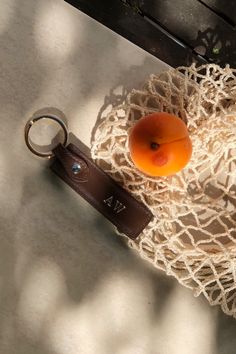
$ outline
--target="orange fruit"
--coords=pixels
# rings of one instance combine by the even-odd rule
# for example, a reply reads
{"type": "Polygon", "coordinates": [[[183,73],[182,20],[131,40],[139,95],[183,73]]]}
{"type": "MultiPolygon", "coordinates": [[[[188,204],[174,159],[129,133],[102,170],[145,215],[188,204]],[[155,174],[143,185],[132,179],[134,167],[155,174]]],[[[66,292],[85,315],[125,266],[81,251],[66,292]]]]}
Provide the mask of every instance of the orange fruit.
{"type": "Polygon", "coordinates": [[[129,137],[129,148],[132,160],[138,169],[148,175],[153,176],[167,176],[175,174],[185,167],[191,158],[192,150],[192,144],[188,132],[186,124],[178,117],[172,114],[162,112],[158,112],[146,116],[137,121],[137,122],[131,130],[129,137]]]}

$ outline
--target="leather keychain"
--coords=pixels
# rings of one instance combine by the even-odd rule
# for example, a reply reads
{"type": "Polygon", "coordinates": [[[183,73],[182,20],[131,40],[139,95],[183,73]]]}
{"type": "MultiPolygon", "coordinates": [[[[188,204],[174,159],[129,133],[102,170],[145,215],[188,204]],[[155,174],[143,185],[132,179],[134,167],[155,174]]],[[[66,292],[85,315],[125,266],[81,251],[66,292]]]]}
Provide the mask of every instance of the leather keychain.
{"type": "Polygon", "coordinates": [[[50,114],[36,116],[26,123],[25,130],[25,142],[31,152],[40,157],[48,158],[52,160],[50,168],[57,175],[75,191],[95,208],[117,227],[119,232],[128,236],[129,238],[134,239],[138,237],[142,231],[152,219],[152,214],[148,208],[142,203],[138,201],[128,192],[124,189],[99,167],[96,164],[89,155],[89,148],[86,146],[77,138],[72,134],[69,135],[66,124],[58,116],[50,114]],[[63,134],[63,141],[50,151],[44,152],[39,151],[38,147],[30,140],[30,129],[35,123],[43,119],[47,119],[52,120],[59,125],[63,134]],[[76,143],[68,143],[69,136],[76,143]]]}

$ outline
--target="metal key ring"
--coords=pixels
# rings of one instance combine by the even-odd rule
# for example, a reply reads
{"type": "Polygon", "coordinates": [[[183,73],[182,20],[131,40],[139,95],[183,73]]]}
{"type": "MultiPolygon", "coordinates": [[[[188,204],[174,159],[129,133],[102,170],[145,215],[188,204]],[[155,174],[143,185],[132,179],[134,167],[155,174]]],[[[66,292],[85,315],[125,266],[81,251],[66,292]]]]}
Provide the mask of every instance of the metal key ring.
{"type": "Polygon", "coordinates": [[[62,129],[62,130],[64,134],[64,138],[62,143],[65,147],[66,146],[68,139],[68,132],[66,124],[58,117],[56,115],[48,114],[42,114],[44,115],[37,116],[32,118],[26,123],[24,135],[25,137],[25,142],[30,151],[34,154],[40,157],[46,158],[50,158],[54,156],[53,152],[51,151],[46,152],[46,153],[38,151],[35,147],[36,144],[33,144],[29,136],[29,133],[32,126],[37,122],[42,119],[50,119],[58,123],[62,129]]]}

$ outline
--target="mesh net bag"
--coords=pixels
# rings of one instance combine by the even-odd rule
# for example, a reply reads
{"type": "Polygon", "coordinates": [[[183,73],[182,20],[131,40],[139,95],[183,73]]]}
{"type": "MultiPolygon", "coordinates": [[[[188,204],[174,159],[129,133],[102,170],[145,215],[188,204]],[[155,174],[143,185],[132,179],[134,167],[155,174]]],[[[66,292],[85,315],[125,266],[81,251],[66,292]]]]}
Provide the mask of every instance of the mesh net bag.
{"type": "Polygon", "coordinates": [[[157,76],[152,75],[142,90],[133,90],[122,104],[113,108],[108,114],[100,119],[95,130],[92,143],[92,156],[101,167],[136,198],[144,203],[152,211],[154,218],[136,240],[127,240],[129,246],[137,250],[141,256],[149,261],[155,266],[178,279],[181,284],[193,290],[196,296],[204,294],[211,305],[220,305],[225,313],[236,317],[236,149],[236,71],[227,66],[223,68],[213,64],[196,67],[193,63],[192,67],[183,67],[172,69],[157,76]],[[190,163],[178,174],[168,177],[149,177],[137,170],[130,158],[128,147],[128,132],[138,118],[156,111],[165,111],[179,116],[187,125],[193,146],[193,153],[190,163]]]}

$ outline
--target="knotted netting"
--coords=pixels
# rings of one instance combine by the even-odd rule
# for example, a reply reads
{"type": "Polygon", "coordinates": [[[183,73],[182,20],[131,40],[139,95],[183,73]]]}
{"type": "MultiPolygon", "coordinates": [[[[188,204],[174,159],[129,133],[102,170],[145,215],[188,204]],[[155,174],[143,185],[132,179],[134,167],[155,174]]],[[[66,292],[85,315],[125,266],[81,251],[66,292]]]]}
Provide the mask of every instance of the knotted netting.
{"type": "Polygon", "coordinates": [[[192,67],[182,67],[164,72],[159,75],[152,75],[142,90],[133,90],[124,102],[110,111],[107,115],[102,118],[96,128],[92,143],[92,157],[107,173],[117,181],[137,199],[143,202],[153,213],[153,219],[136,240],[128,240],[129,246],[137,250],[142,257],[150,261],[153,265],[178,279],[181,284],[194,290],[196,296],[202,293],[212,305],[220,304],[225,313],[236,317],[236,151],[236,71],[227,66],[223,68],[213,64],[196,67],[193,63],[192,67]],[[193,146],[193,152],[191,160],[183,170],[175,175],[167,177],[149,177],[138,170],[131,160],[128,147],[128,138],[130,129],[139,118],[156,111],[165,111],[179,116],[187,125],[193,146]]]}

